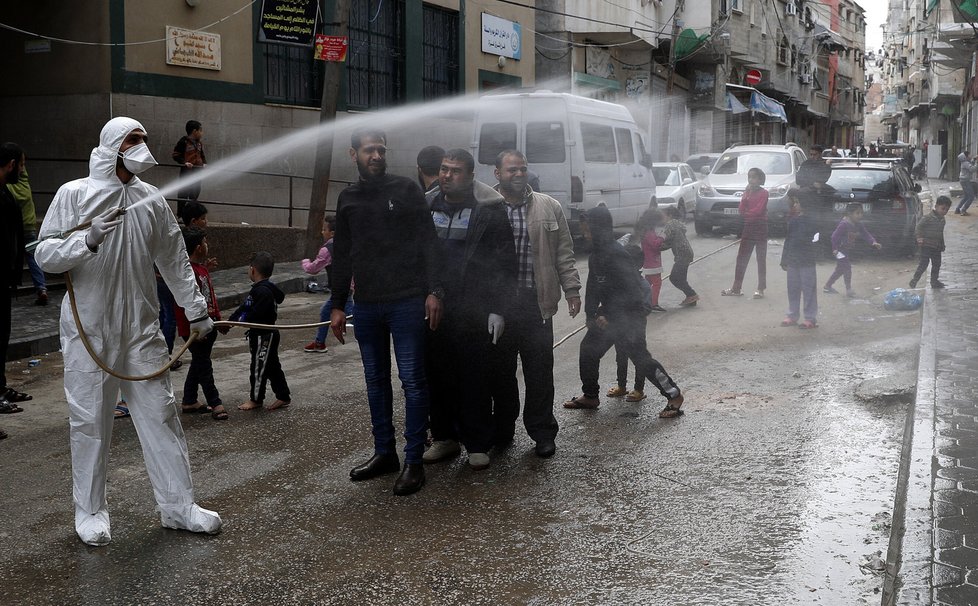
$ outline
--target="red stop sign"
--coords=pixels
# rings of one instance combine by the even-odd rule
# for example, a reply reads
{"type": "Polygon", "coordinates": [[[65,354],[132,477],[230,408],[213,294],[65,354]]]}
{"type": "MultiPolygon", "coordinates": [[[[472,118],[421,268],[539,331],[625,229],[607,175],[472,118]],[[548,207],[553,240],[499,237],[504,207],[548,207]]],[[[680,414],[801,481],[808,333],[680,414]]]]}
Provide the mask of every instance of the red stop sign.
{"type": "Polygon", "coordinates": [[[762,75],[760,71],[756,69],[752,69],[747,72],[744,79],[746,84],[753,86],[759,84],[762,79],[762,75]]]}

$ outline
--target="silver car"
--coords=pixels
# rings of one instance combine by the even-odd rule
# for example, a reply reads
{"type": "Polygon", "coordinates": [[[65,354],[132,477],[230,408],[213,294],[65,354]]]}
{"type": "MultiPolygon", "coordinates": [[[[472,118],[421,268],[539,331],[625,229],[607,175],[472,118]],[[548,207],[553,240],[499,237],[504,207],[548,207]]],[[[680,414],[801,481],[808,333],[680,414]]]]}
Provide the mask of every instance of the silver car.
{"type": "Polygon", "coordinates": [[[658,208],[669,207],[677,208],[683,221],[687,220],[687,212],[695,205],[697,181],[694,172],[690,166],[684,163],[654,163],[651,169],[655,179],[657,204],[658,208]]]}
{"type": "Polygon", "coordinates": [[[783,231],[786,224],[787,214],[787,192],[795,183],[795,175],[807,157],[800,147],[792,143],[781,145],[735,145],[723,152],[707,175],[701,179],[697,191],[694,222],[697,234],[704,235],[712,233],[715,227],[725,231],[737,233],[741,227],[741,219],[738,211],[740,200],[748,184],[747,173],[752,168],[760,168],[766,175],[765,188],[769,191],[768,216],[771,228],[775,231],[783,231]]]}

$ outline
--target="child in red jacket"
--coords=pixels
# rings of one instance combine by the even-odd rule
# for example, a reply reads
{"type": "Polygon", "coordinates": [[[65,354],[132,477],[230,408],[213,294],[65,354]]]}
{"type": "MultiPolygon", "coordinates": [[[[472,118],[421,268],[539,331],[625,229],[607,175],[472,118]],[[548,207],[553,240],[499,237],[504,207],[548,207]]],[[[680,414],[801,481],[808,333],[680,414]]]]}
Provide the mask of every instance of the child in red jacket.
{"type": "Polygon", "coordinates": [[[768,191],[762,187],[767,177],[762,170],[755,167],[748,170],[748,186],[743,195],[739,207],[739,213],[743,220],[743,229],[736,262],[735,276],[732,288],[720,292],[724,296],[742,296],[741,288],[752,251],[756,251],[758,278],[758,287],[754,294],[755,299],[763,298],[766,287],[766,250],[768,230],[767,205],[768,201],[768,191]]]}

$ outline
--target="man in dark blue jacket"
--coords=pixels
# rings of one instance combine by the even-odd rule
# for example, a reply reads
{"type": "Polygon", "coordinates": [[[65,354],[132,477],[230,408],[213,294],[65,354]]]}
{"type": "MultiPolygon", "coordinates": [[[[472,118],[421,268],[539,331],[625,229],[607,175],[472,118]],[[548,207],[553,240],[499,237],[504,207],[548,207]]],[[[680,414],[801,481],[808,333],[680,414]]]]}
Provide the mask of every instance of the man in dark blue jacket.
{"type": "Polygon", "coordinates": [[[579,360],[583,394],[564,403],[565,408],[596,409],[599,405],[599,365],[601,357],[614,345],[634,363],[638,375],[646,377],[667,400],[667,405],[660,413],[660,418],[672,418],[684,414],[680,407],[684,399],[679,388],[662,366],[647,350],[644,340],[646,307],[640,282],[641,278],[627,252],[614,238],[610,211],[602,204],[582,215],[581,234],[592,243],[585,297],[585,311],[588,330],[581,344],[579,360]]]}
{"type": "Polygon", "coordinates": [[[454,149],[446,152],[440,166],[440,187],[431,189],[427,196],[436,233],[443,246],[443,285],[445,293],[445,310],[439,330],[428,332],[426,358],[431,396],[431,431],[434,442],[422,459],[427,463],[448,459],[460,453],[459,440],[465,445],[471,469],[482,470],[489,466],[488,452],[493,442],[492,404],[488,384],[488,357],[502,335],[508,310],[516,294],[516,251],[503,197],[490,187],[474,179],[474,158],[466,150],[454,149]]]}

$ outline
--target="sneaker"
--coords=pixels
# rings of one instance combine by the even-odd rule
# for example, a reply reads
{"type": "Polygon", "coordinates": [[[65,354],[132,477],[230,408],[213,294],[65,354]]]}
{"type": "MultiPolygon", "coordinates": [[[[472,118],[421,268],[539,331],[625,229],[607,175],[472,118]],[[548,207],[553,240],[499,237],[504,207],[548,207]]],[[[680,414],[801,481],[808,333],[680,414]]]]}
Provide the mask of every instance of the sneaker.
{"type": "Polygon", "coordinates": [[[753,299],[763,299],[764,297],[764,291],[762,290],[757,290],[753,295],[753,299]]]}
{"type": "Polygon", "coordinates": [[[313,341],[304,347],[303,351],[310,353],[325,353],[328,351],[324,343],[313,341]]]}
{"type": "Polygon", "coordinates": [[[485,453],[469,453],[468,458],[468,463],[473,471],[480,471],[488,468],[490,464],[490,457],[485,453]]]}
{"type": "Polygon", "coordinates": [[[909,283],[909,287],[912,289],[917,287],[918,281],[917,279],[911,279],[909,283]]]}
{"type": "Polygon", "coordinates": [[[699,295],[692,295],[687,297],[680,303],[680,307],[684,307],[695,306],[699,300],[699,295]]]}
{"type": "Polygon", "coordinates": [[[858,296],[855,291],[850,289],[851,290],[847,290],[846,295],[849,298],[857,298],[858,296]]]}
{"type": "Polygon", "coordinates": [[[48,294],[46,290],[42,290],[37,293],[37,297],[35,301],[35,305],[40,306],[45,306],[49,303],[49,298],[48,294]]]}
{"type": "Polygon", "coordinates": [[[626,395],[625,400],[629,402],[638,402],[643,400],[647,397],[643,391],[636,390],[632,390],[626,395]]]}
{"type": "Polygon", "coordinates": [[[946,288],[946,285],[942,282],[938,280],[931,283],[931,287],[935,289],[941,289],[946,288]]]}
{"type": "Polygon", "coordinates": [[[457,456],[461,450],[459,443],[455,440],[435,440],[429,449],[424,452],[422,459],[424,463],[433,463],[445,460],[457,456]]]}
{"type": "Polygon", "coordinates": [[[823,288],[823,293],[830,294],[839,294],[839,291],[830,286],[826,286],[824,287],[823,288]]]}
{"type": "Polygon", "coordinates": [[[667,310],[659,305],[653,305],[649,308],[651,312],[660,313],[666,312],[667,310]]]}
{"type": "Polygon", "coordinates": [[[960,209],[955,209],[953,214],[960,215],[961,213],[960,209]]]}
{"type": "Polygon", "coordinates": [[[627,391],[624,387],[618,386],[614,386],[607,391],[606,395],[613,398],[622,397],[626,395],[627,391]]]}
{"type": "Polygon", "coordinates": [[[596,409],[600,406],[600,401],[598,397],[591,397],[584,395],[571,398],[563,403],[563,407],[570,409],[596,409]]]}

